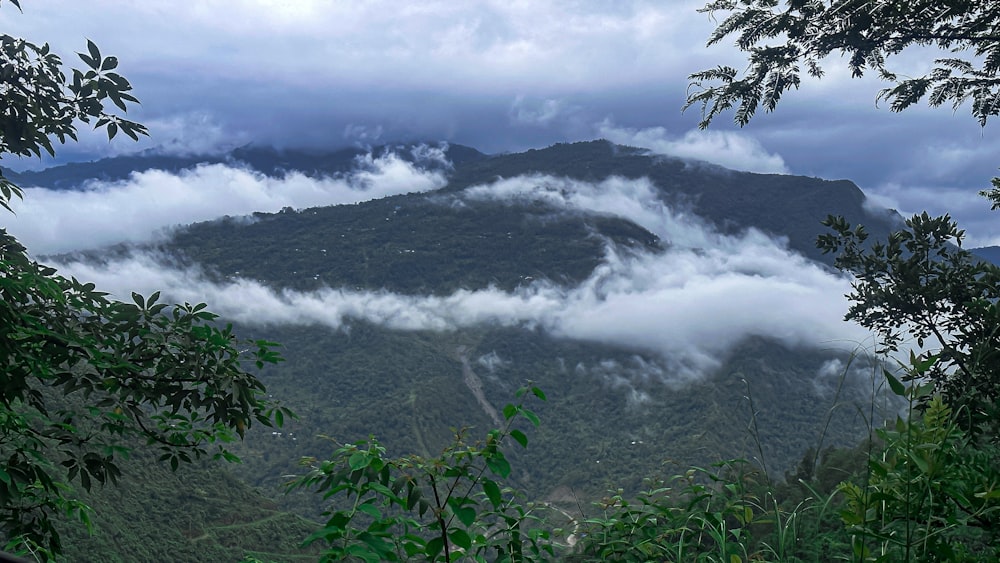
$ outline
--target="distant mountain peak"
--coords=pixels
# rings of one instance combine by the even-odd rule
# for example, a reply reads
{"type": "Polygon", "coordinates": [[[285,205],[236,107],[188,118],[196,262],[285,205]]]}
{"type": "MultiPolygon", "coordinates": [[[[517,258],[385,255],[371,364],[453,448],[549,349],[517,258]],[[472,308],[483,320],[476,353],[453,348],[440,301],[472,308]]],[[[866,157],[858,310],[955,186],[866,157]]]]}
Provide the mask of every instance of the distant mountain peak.
{"type": "MultiPolygon", "coordinates": [[[[445,157],[453,166],[486,158],[485,154],[471,147],[447,143],[420,143],[412,142],[381,145],[372,148],[344,147],[333,149],[306,148],[281,148],[250,143],[224,153],[179,155],[160,153],[150,150],[134,154],[104,158],[96,161],[65,164],[37,171],[16,172],[4,171],[9,180],[23,187],[39,187],[57,190],[82,189],[89,181],[116,182],[128,179],[132,174],[153,170],[162,170],[175,173],[205,164],[224,164],[244,166],[268,176],[282,176],[293,171],[316,177],[347,173],[356,168],[356,158],[370,153],[379,157],[391,152],[410,162],[419,161],[416,147],[429,146],[442,149],[445,157]]],[[[422,162],[427,166],[433,168],[433,163],[422,162]]]]}

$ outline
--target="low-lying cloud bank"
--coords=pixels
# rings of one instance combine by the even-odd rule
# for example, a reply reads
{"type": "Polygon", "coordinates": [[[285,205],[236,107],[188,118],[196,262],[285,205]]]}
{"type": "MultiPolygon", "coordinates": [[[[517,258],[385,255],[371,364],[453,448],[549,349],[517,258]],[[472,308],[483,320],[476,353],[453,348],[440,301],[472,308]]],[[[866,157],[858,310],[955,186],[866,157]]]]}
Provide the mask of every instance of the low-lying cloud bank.
{"type": "Polygon", "coordinates": [[[652,127],[640,129],[618,127],[609,120],[605,120],[595,127],[599,135],[614,143],[648,149],[654,153],[708,162],[728,168],[760,173],[788,174],[790,171],[781,155],[769,152],[755,139],[741,132],[718,130],[707,131],[697,130],[690,130],[680,137],[670,134],[665,127],[652,127]]]}
{"type": "Polygon", "coordinates": [[[695,217],[674,211],[658,199],[655,186],[648,181],[611,178],[597,185],[551,177],[520,177],[468,189],[457,197],[468,202],[479,199],[543,201],[566,212],[614,214],[634,221],[656,234],[670,246],[662,253],[622,251],[609,245],[602,265],[578,287],[563,287],[540,281],[510,293],[496,289],[461,290],[447,296],[409,296],[390,293],[329,288],[314,292],[275,291],[245,278],[224,284],[208,283],[198,270],[169,267],[161,257],[140,253],[103,265],[74,262],[55,264],[63,274],[94,282],[117,295],[161,290],[174,301],[209,302],[211,309],[237,322],[260,324],[319,324],[338,329],[356,319],[399,330],[456,330],[481,324],[539,327],[558,337],[608,343],[661,355],[675,373],[696,375],[717,365],[731,347],[750,335],[770,336],[790,346],[851,349],[867,337],[860,328],[842,321],[847,305],[843,296],[849,289],[849,283],[754,229],[736,237],[717,234],[695,217]]]}
{"type": "MultiPolygon", "coordinates": [[[[26,187],[24,201],[14,200],[15,216],[8,219],[7,228],[35,255],[52,254],[99,247],[120,242],[139,243],[155,240],[174,226],[212,219],[225,215],[246,215],[256,212],[276,212],[285,207],[299,208],[360,202],[402,193],[431,191],[443,187],[447,180],[440,171],[427,171],[392,153],[376,157],[369,155],[358,157],[356,170],[345,177],[316,179],[294,172],[280,178],[269,177],[254,171],[220,164],[204,165],[177,174],[156,170],[136,173],[123,182],[90,182],[82,191],[63,191],[26,187]]],[[[441,150],[428,147],[423,156],[436,161],[441,150]]]]}

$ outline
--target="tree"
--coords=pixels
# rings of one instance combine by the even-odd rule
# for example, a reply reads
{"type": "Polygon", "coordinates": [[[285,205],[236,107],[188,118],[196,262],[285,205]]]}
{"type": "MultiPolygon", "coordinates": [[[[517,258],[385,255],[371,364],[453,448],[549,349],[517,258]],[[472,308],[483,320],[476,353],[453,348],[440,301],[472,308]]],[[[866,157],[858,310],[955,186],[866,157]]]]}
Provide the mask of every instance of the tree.
{"type": "MultiPolygon", "coordinates": [[[[242,346],[228,326],[221,326],[203,304],[162,305],[157,292],[147,298],[133,293],[131,302],[114,301],[91,284],[59,276],[54,269],[35,262],[13,236],[0,228],[0,528],[11,544],[60,551],[59,536],[51,520],[54,513],[67,512],[87,521],[87,507],[76,498],[74,486],[88,490],[95,484],[114,483],[120,472],[119,462],[138,443],[158,448],[172,468],[213,451],[216,457],[235,458],[224,446],[254,422],[280,424],[287,410],[264,400],[264,385],[248,370],[281,360],[271,342],[259,341],[242,346]]],[[[0,38],[0,155],[40,156],[43,151],[54,156],[54,144],[76,139],[80,123],[104,129],[111,140],[119,131],[134,139],[146,134],[146,128],[113,112],[136,102],[130,83],[116,72],[117,58],[103,55],[92,41],[79,57],[87,67],[65,76],[61,59],[47,47],[3,34],[0,38]]],[[[21,189],[0,176],[0,205],[11,211],[11,198],[24,196],[21,189]]],[[[18,0],[7,1],[20,10],[18,0]]]]}
{"type": "Polygon", "coordinates": [[[444,561],[463,560],[504,562],[550,560],[554,553],[549,532],[534,525],[541,519],[534,514],[538,507],[522,506],[517,492],[501,484],[511,474],[511,467],[503,451],[506,439],[511,438],[525,449],[528,443],[527,434],[514,426],[521,418],[537,428],[540,419],[523,404],[529,394],[543,401],[547,398],[539,388],[529,385],[515,392],[519,402],[503,407],[503,425],[487,432],[485,439],[470,444],[466,429],[456,432],[454,441],[435,457],[429,459],[415,454],[392,459],[374,437],[338,447],[328,460],[304,459],[304,463],[312,465],[311,471],[288,484],[289,489],[313,488],[331,502],[325,525],[307,538],[306,544],[321,540],[328,544],[320,561],[444,561]]]}
{"type": "Polygon", "coordinates": [[[1000,436],[1000,376],[1000,295],[1000,268],[979,260],[961,246],[963,235],[949,216],[933,217],[923,213],[906,220],[906,229],[892,233],[887,241],[870,244],[863,226],[851,226],[843,218],[830,217],[823,223],[833,231],[819,237],[817,244],[824,253],[836,253],[836,267],[852,274],[851,304],[847,317],[880,336],[880,353],[895,353],[908,338],[922,348],[927,344],[933,345],[937,361],[919,373],[919,379],[929,379],[961,417],[963,428],[993,436],[1000,436]]]}
{"type": "MultiPolygon", "coordinates": [[[[801,68],[814,77],[822,77],[821,59],[836,52],[845,56],[854,78],[872,70],[892,85],[878,92],[875,99],[889,103],[890,110],[899,112],[926,98],[931,107],[950,103],[955,109],[970,101],[972,115],[982,126],[1000,111],[1000,2],[976,2],[835,0],[826,2],[815,0],[718,0],[705,5],[702,12],[727,12],[707,43],[714,44],[733,34],[738,48],[748,53],[748,71],[741,77],[735,68],[722,66],[690,75],[691,87],[685,108],[701,105],[704,128],[723,111],[735,109],[734,122],[746,125],[761,106],[772,112],[785,92],[800,85],[801,68]],[[935,60],[933,70],[924,76],[902,79],[888,67],[891,58],[914,46],[937,49],[948,54],[935,60]]],[[[836,265],[853,276],[852,305],[847,317],[880,334],[883,351],[896,351],[906,335],[920,345],[935,344],[940,360],[928,374],[957,414],[964,416],[969,426],[996,436],[997,403],[1000,399],[1000,313],[996,307],[999,277],[997,269],[981,262],[960,248],[964,234],[948,216],[934,218],[922,213],[907,221],[907,228],[891,235],[887,241],[872,244],[862,227],[852,227],[841,218],[829,217],[825,223],[833,232],[820,238],[817,245],[825,252],[838,253],[836,265]]],[[[984,194],[1000,206],[1000,179],[994,179],[994,190],[984,194]]]]}
{"type": "Polygon", "coordinates": [[[729,12],[709,38],[709,46],[735,34],[737,47],[749,54],[748,69],[742,78],[734,67],[722,66],[690,75],[693,85],[685,107],[700,104],[704,115],[700,127],[705,128],[718,114],[735,107],[734,121],[741,126],[747,124],[761,105],[772,112],[785,92],[800,85],[802,66],[811,77],[823,76],[822,59],[837,52],[846,57],[853,77],[861,77],[869,69],[893,85],[878,92],[876,100],[888,102],[891,111],[900,112],[926,97],[931,106],[950,104],[956,109],[971,100],[971,113],[983,125],[1000,111],[1000,3],[994,1],[874,0],[715,0],[700,10],[707,13],[729,12]],[[950,55],[936,59],[934,69],[924,76],[902,79],[887,66],[889,59],[914,46],[936,48],[950,55]],[[970,53],[973,57],[961,58],[955,53],[970,53]],[[777,39],[780,44],[765,43],[777,39]]]}
{"type": "MultiPolygon", "coordinates": [[[[992,560],[997,558],[995,532],[1000,524],[1000,494],[996,489],[1000,442],[1000,269],[980,260],[961,247],[964,233],[948,215],[934,218],[923,212],[907,220],[905,228],[890,234],[886,241],[870,241],[863,226],[851,226],[841,217],[829,217],[823,222],[832,232],[818,237],[817,246],[825,253],[836,253],[835,265],[852,276],[848,318],[877,333],[880,353],[896,353],[906,341],[928,350],[901,362],[903,382],[887,370],[884,377],[891,393],[908,400],[908,416],[876,431],[881,447],[870,454],[868,474],[862,483],[843,482],[838,488],[847,504],[840,514],[850,538],[854,559],[868,561],[923,560],[947,561],[992,560]]],[[[854,78],[871,69],[891,85],[879,91],[875,98],[897,113],[926,98],[931,106],[951,105],[955,110],[970,101],[972,116],[983,126],[1000,111],[1000,3],[994,1],[886,0],[717,0],[706,5],[703,12],[728,12],[709,39],[709,45],[735,34],[737,47],[749,54],[748,69],[742,78],[734,68],[722,66],[693,74],[686,106],[701,105],[703,129],[722,112],[735,108],[734,121],[743,127],[761,106],[772,112],[784,93],[799,86],[802,66],[810,76],[822,77],[821,59],[836,52],[845,56],[854,78]],[[946,52],[925,76],[900,79],[887,62],[913,45],[946,52]]],[[[1000,208],[1000,179],[994,177],[992,190],[980,192],[1000,208]]]]}

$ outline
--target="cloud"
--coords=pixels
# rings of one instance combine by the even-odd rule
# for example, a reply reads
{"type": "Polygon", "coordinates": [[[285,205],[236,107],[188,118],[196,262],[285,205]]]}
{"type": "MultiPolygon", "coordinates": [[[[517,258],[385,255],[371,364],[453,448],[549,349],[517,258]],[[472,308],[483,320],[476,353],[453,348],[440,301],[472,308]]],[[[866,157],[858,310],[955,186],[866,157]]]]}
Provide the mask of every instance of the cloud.
{"type": "Polygon", "coordinates": [[[521,125],[544,127],[559,119],[564,119],[579,109],[567,103],[565,99],[550,98],[546,99],[529,99],[522,95],[517,95],[511,105],[510,114],[512,122],[521,125]]]}
{"type": "MultiPolygon", "coordinates": [[[[804,79],[801,90],[787,95],[774,113],[762,112],[742,131],[687,132],[698,122],[697,110],[681,114],[688,74],[722,64],[744,69],[746,57],[731,46],[730,37],[709,49],[703,45],[720,20],[698,10],[705,0],[635,0],[631,2],[490,0],[455,2],[450,0],[341,2],[252,0],[242,1],[202,0],[179,10],[166,3],[50,0],[26,5],[24,13],[0,9],[0,24],[11,34],[49,42],[68,64],[91,38],[108,54],[116,54],[143,105],[130,110],[129,116],[150,125],[154,138],[137,143],[108,143],[102,132],[80,131],[81,144],[59,147],[62,159],[83,160],[164,144],[181,151],[190,145],[235,142],[248,138],[265,145],[325,147],[434,138],[467,144],[488,152],[506,152],[587,139],[601,133],[592,125],[610,114],[616,121],[603,136],[626,143],[742,169],[769,172],[786,170],[832,179],[849,178],[865,188],[890,183],[937,186],[942,193],[985,188],[998,165],[995,125],[981,129],[962,107],[956,116],[946,109],[912,107],[900,116],[874,104],[875,94],[884,85],[873,72],[854,80],[842,60],[831,56],[823,80],[804,79]]],[[[923,73],[937,51],[916,49],[903,54],[899,72],[913,76],[923,73]]],[[[985,230],[978,237],[995,240],[997,228],[987,228],[986,208],[972,216],[985,230]]],[[[720,116],[712,128],[730,126],[732,113],[720,116]]],[[[12,159],[16,166],[35,166],[36,161],[12,159]]]]}
{"type": "Polygon", "coordinates": [[[925,211],[933,216],[949,214],[959,227],[968,232],[962,245],[968,248],[981,246],[1000,245],[1000,234],[998,234],[996,211],[991,211],[989,202],[974,189],[954,189],[948,190],[946,199],[942,197],[942,187],[922,185],[902,185],[898,183],[887,183],[868,190],[865,195],[872,208],[884,207],[896,209],[905,219],[925,211]]]}
{"type": "Polygon", "coordinates": [[[72,1],[34,4],[23,17],[0,14],[0,21],[31,37],[45,32],[66,59],[90,37],[110,53],[120,54],[126,67],[163,78],[170,76],[192,82],[248,77],[263,87],[294,92],[294,87],[392,84],[396,89],[442,87],[462,92],[521,91],[565,84],[584,89],[594,84],[632,84],[683,60],[686,52],[702,49],[698,40],[707,37],[710,21],[695,12],[698,0],[679,0],[668,6],[651,0],[617,4],[598,2],[456,2],[438,0],[410,3],[382,0],[358,3],[330,2],[234,2],[209,0],[180,11],[145,3],[128,5],[103,1],[83,7],[72,1]],[[105,24],[112,13],[117,25],[110,29],[105,24]]]}
{"type": "Polygon", "coordinates": [[[483,355],[476,360],[478,364],[486,369],[490,374],[494,374],[497,370],[507,366],[512,362],[502,359],[495,350],[483,355]]]}
{"type": "Polygon", "coordinates": [[[639,129],[618,127],[607,119],[596,126],[599,135],[615,143],[649,149],[655,153],[710,162],[727,168],[752,172],[785,174],[790,173],[781,155],[768,152],[758,141],[747,135],[736,132],[714,130],[710,131],[690,130],[680,138],[672,137],[664,127],[654,127],[639,129]]]}
{"type": "Polygon", "coordinates": [[[380,125],[367,125],[350,123],[344,126],[343,135],[344,138],[351,141],[354,145],[366,147],[378,142],[382,137],[385,129],[380,125]]]}
{"type": "Polygon", "coordinates": [[[650,182],[612,179],[596,185],[548,177],[521,177],[469,189],[462,197],[479,200],[491,196],[504,202],[526,197],[576,213],[600,211],[634,219],[672,243],[665,252],[620,252],[609,245],[603,263],[581,284],[573,288],[538,282],[509,293],[493,288],[457,291],[447,296],[414,296],[333,288],[313,292],[275,291],[247,279],[224,284],[207,283],[198,270],[173,268],[163,257],[138,254],[101,265],[69,261],[55,265],[65,274],[93,282],[117,295],[161,290],[174,301],[209,302],[213,310],[235,321],[259,324],[321,324],[338,330],[358,318],[395,330],[456,330],[477,325],[522,326],[542,329],[557,337],[607,343],[660,355],[673,376],[694,377],[716,367],[730,349],[749,335],[768,336],[791,346],[851,349],[866,336],[859,328],[841,321],[848,305],[842,296],[849,290],[848,282],[753,229],[740,236],[725,236],[711,231],[696,218],[673,211],[658,200],[650,182]]]}
{"type": "MultiPolygon", "coordinates": [[[[357,158],[355,172],[345,177],[315,179],[293,172],[281,178],[268,177],[253,171],[220,164],[204,165],[176,174],[154,170],[134,174],[126,181],[110,183],[93,181],[80,191],[58,191],[27,187],[24,200],[14,202],[16,215],[8,224],[8,229],[35,255],[66,252],[122,242],[138,243],[153,240],[174,226],[231,215],[244,215],[256,212],[276,212],[285,207],[299,208],[360,202],[395,194],[428,191],[443,187],[446,181],[443,173],[424,170],[392,153],[376,157],[370,154],[357,158]]],[[[427,147],[413,156],[441,164],[444,158],[442,149],[427,147]]]]}
{"type": "MultiPolygon", "coordinates": [[[[209,113],[203,111],[178,114],[149,120],[144,123],[149,130],[151,142],[155,141],[155,148],[158,153],[178,155],[200,155],[221,153],[251,142],[251,136],[245,131],[237,133],[227,130],[209,113]]],[[[135,147],[118,144],[119,149],[128,150],[135,147]]]]}

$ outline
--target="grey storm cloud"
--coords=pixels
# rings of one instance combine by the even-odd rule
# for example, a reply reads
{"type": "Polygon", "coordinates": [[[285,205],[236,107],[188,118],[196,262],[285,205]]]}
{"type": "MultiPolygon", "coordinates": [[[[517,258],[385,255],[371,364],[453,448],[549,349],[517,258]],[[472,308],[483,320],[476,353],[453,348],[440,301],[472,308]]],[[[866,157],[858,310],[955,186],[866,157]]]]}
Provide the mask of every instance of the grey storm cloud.
{"type": "MultiPolygon", "coordinates": [[[[717,20],[697,11],[703,0],[605,2],[584,0],[528,1],[374,0],[369,2],[197,0],[178,5],[159,2],[49,0],[25,4],[25,11],[1,10],[0,21],[8,33],[50,43],[69,62],[89,38],[117,57],[143,103],[130,113],[150,126],[152,138],[134,145],[108,141],[99,133],[81,135],[81,144],[64,146],[61,158],[79,160],[153,147],[173,152],[218,150],[251,141],[264,144],[331,147],[401,141],[446,141],[467,144],[488,152],[514,151],[605,135],[728,166],[854,180],[866,191],[890,193],[901,209],[921,210],[927,199],[909,187],[939,191],[938,203],[986,187],[999,166],[1000,140],[992,123],[981,130],[962,108],[955,112],[918,107],[897,115],[875,105],[876,79],[852,80],[836,56],[828,62],[823,80],[804,80],[800,91],[789,93],[774,114],[760,115],[742,131],[736,132],[724,114],[707,134],[697,133],[698,107],[681,114],[689,73],[726,63],[742,69],[746,62],[730,45],[704,46],[717,20]],[[741,151],[752,158],[750,162],[721,158],[741,151]]],[[[1000,241],[985,202],[952,211],[978,241],[1000,241]]],[[[902,60],[903,72],[919,73],[933,54],[917,51],[902,60]]],[[[6,166],[39,167],[51,161],[4,161],[6,166]]]]}

